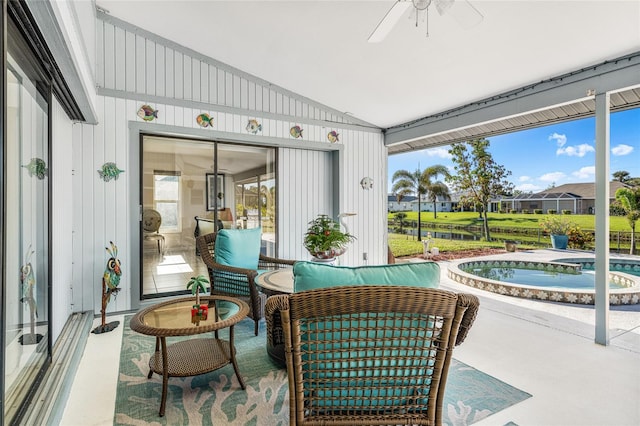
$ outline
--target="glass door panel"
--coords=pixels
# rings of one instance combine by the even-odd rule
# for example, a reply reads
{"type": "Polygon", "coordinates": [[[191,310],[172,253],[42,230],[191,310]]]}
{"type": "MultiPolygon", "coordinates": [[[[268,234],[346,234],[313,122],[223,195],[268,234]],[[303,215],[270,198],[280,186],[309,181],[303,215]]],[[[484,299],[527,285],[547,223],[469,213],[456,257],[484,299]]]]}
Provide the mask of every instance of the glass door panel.
{"type": "Polygon", "coordinates": [[[187,293],[186,285],[190,277],[208,273],[196,250],[195,238],[199,235],[221,229],[247,228],[263,226],[263,253],[275,254],[275,236],[274,201],[260,196],[260,184],[265,184],[269,195],[275,194],[275,174],[273,170],[275,149],[222,143],[213,141],[199,141],[144,135],[142,146],[142,197],[141,256],[142,262],[141,293],[143,298],[148,298],[187,293]],[[246,185],[247,192],[246,205],[241,203],[233,191],[238,185],[246,185]]]}
{"type": "Polygon", "coordinates": [[[4,324],[5,339],[4,356],[4,419],[13,419],[49,356],[48,299],[49,295],[48,204],[48,157],[48,102],[38,88],[39,82],[32,80],[34,73],[9,53],[7,75],[7,121],[5,153],[6,157],[5,168],[6,183],[5,202],[5,273],[3,279],[6,297],[4,324]]]}

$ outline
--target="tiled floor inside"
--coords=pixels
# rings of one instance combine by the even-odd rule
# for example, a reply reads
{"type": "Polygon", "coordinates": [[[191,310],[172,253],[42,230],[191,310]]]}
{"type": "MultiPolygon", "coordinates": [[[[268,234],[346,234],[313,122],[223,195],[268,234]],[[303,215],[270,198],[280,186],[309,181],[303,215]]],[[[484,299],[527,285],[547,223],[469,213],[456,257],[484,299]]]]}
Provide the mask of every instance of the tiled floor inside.
{"type": "MultiPolygon", "coordinates": [[[[475,424],[480,425],[623,425],[640,425],[640,305],[611,307],[609,315],[609,329],[610,345],[604,346],[594,343],[595,329],[595,312],[592,306],[580,306],[520,299],[476,290],[451,281],[446,274],[448,262],[441,262],[441,287],[453,291],[474,293],[481,299],[481,307],[477,319],[466,341],[454,350],[454,356],[461,361],[533,395],[531,398],[490,416],[475,424]]],[[[61,425],[111,425],[113,418],[122,327],[113,332],[101,335],[90,335],[61,421],[61,425]]],[[[547,259],[559,255],[551,249],[517,253],[527,259],[547,259]]],[[[242,354],[238,354],[238,361],[242,369],[242,354]]],[[[109,318],[122,320],[122,315],[109,318]]],[[[497,255],[512,258],[513,254],[497,255]]]]}
{"type": "Polygon", "coordinates": [[[145,243],[143,247],[143,294],[149,296],[156,296],[161,293],[181,291],[185,291],[185,286],[190,277],[202,274],[207,276],[207,269],[200,257],[196,255],[194,247],[180,244],[167,245],[163,253],[160,252],[154,244],[145,243]]]}

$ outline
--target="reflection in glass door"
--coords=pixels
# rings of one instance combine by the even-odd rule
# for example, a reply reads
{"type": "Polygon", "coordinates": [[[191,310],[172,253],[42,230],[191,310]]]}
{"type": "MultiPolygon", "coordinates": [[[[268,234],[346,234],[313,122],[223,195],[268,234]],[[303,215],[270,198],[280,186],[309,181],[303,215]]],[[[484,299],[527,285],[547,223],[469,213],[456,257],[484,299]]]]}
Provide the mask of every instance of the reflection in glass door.
{"type": "Polygon", "coordinates": [[[28,51],[22,41],[14,38],[10,40],[6,76],[7,81],[6,92],[7,105],[4,174],[5,178],[4,241],[5,270],[2,278],[5,293],[3,327],[5,344],[3,349],[4,365],[4,418],[9,422],[16,418],[32,387],[50,358],[49,306],[49,136],[48,131],[49,115],[46,84],[40,80],[41,74],[33,62],[25,61],[28,51]]]}
{"type": "Polygon", "coordinates": [[[141,208],[142,213],[141,234],[141,291],[142,299],[187,293],[186,285],[190,277],[208,273],[196,250],[195,239],[198,235],[214,232],[219,229],[235,229],[263,227],[263,254],[275,255],[275,149],[207,141],[199,141],[144,135],[142,139],[141,208]],[[247,193],[245,200],[239,200],[234,190],[239,185],[246,185],[247,193]]]}

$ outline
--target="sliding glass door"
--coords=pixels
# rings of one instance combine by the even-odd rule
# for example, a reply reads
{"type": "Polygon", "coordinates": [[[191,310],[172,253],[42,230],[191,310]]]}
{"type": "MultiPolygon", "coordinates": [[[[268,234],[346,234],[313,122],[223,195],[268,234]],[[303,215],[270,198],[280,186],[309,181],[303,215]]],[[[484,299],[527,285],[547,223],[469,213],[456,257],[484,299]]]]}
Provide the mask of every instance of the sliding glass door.
{"type": "Polygon", "coordinates": [[[143,299],[186,293],[186,283],[192,275],[206,274],[206,269],[200,258],[195,246],[195,237],[221,229],[237,229],[263,227],[262,251],[266,254],[275,256],[275,194],[276,188],[275,149],[218,142],[143,135],[141,149],[141,209],[142,213],[141,234],[141,294],[143,299]],[[239,186],[247,191],[238,191],[239,186]]]}
{"type": "Polygon", "coordinates": [[[49,242],[49,88],[42,70],[38,66],[25,42],[20,36],[13,22],[9,20],[9,33],[6,76],[6,130],[4,142],[4,233],[3,237],[4,269],[2,280],[4,288],[3,319],[4,345],[3,350],[4,372],[3,381],[4,419],[9,422],[17,416],[22,405],[27,399],[30,391],[50,358],[49,299],[50,295],[49,242]]]}

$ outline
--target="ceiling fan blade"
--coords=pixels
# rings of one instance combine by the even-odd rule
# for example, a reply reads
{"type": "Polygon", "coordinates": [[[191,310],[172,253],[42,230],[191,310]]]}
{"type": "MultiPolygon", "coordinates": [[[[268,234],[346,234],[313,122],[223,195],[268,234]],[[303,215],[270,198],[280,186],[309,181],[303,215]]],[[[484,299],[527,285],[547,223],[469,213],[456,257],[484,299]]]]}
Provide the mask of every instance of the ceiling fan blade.
{"type": "Polygon", "coordinates": [[[453,4],[455,0],[435,0],[435,6],[437,11],[441,16],[445,14],[451,7],[453,4]]]}
{"type": "Polygon", "coordinates": [[[446,15],[450,16],[460,24],[462,28],[469,29],[481,23],[484,17],[468,0],[436,0],[436,8],[441,15],[447,14],[446,15]]]}
{"type": "Polygon", "coordinates": [[[368,42],[373,43],[382,42],[404,14],[413,4],[409,1],[397,0],[382,19],[368,38],[368,42]]]}

